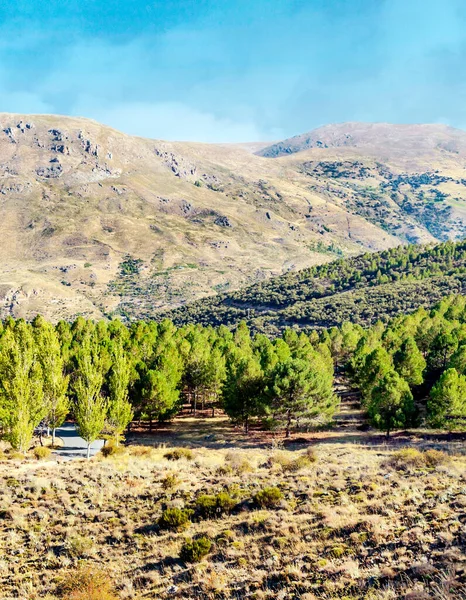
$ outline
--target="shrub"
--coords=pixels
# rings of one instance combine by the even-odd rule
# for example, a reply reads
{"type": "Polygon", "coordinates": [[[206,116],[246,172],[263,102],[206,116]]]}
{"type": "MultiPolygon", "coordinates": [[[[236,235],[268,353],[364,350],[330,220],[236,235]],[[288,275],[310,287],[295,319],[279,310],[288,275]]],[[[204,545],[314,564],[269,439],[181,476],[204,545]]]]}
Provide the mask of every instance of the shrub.
{"type": "Polygon", "coordinates": [[[207,537],[203,536],[195,540],[191,539],[185,541],[181,549],[180,556],[181,560],[188,563],[193,563],[201,561],[204,557],[208,555],[211,549],[212,545],[211,541],[207,537]]]}
{"type": "Polygon", "coordinates": [[[176,460],[185,459],[189,461],[194,460],[194,454],[190,449],[186,448],[177,448],[164,454],[164,458],[175,461],[176,460]]]}
{"type": "Polygon", "coordinates": [[[216,495],[200,495],[196,501],[196,507],[201,517],[206,518],[212,518],[230,512],[236,504],[236,502],[227,492],[222,492],[216,495]]]}
{"type": "Polygon", "coordinates": [[[122,454],[125,452],[125,448],[121,446],[115,444],[114,442],[110,441],[104,446],[102,448],[100,452],[105,457],[113,456],[117,455],[122,454]]]}
{"type": "Polygon", "coordinates": [[[69,556],[73,558],[82,558],[88,556],[92,554],[94,549],[94,543],[92,539],[88,537],[77,534],[71,536],[66,540],[65,544],[65,548],[69,556]]]}
{"type": "Polygon", "coordinates": [[[164,510],[161,516],[158,520],[158,526],[163,529],[180,532],[188,528],[191,522],[190,518],[192,511],[185,509],[173,508],[169,508],[164,510]]]}
{"type": "Polygon", "coordinates": [[[41,460],[49,458],[51,454],[51,449],[47,447],[43,446],[38,446],[34,448],[33,453],[35,457],[37,460],[41,460]]]}
{"type": "Polygon", "coordinates": [[[283,498],[283,494],[278,488],[274,487],[267,487],[262,490],[256,493],[253,498],[256,505],[261,508],[271,508],[276,507],[280,503],[283,498]]]}
{"type": "Polygon", "coordinates": [[[302,469],[310,467],[310,466],[316,459],[312,460],[305,454],[304,454],[289,462],[285,464],[282,464],[283,471],[288,472],[296,472],[302,469]]]}
{"type": "Polygon", "coordinates": [[[229,465],[225,465],[226,468],[231,467],[232,471],[234,471],[238,474],[246,473],[247,472],[251,472],[254,470],[252,466],[248,460],[243,456],[239,453],[234,452],[230,452],[226,455],[225,459],[228,464],[229,465]]]}
{"type": "Polygon", "coordinates": [[[103,571],[94,569],[86,565],[82,565],[77,569],[66,574],[59,583],[58,590],[61,596],[66,600],[118,600],[114,592],[114,587],[107,574],[103,571]]]}
{"type": "Polygon", "coordinates": [[[163,489],[166,490],[170,490],[174,488],[178,485],[180,480],[179,479],[177,475],[173,473],[169,473],[162,479],[161,484],[163,489]]]}
{"type": "Polygon", "coordinates": [[[432,468],[442,464],[448,463],[451,459],[449,455],[442,451],[433,449],[425,451],[424,455],[424,459],[427,466],[432,468]]]}
{"type": "Polygon", "coordinates": [[[425,467],[425,462],[424,455],[419,450],[412,448],[406,448],[396,452],[386,461],[386,465],[399,470],[407,470],[425,467]]]}
{"type": "Polygon", "coordinates": [[[131,446],[129,449],[131,455],[138,457],[148,457],[152,454],[153,448],[149,446],[131,446]]]}

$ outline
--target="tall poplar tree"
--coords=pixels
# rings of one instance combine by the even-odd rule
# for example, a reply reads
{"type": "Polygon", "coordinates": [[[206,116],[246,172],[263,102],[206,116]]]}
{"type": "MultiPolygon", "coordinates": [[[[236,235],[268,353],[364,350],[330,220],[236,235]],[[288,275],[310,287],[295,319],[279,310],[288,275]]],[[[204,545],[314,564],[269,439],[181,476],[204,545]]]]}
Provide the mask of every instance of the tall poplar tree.
{"type": "Polygon", "coordinates": [[[62,425],[70,409],[70,404],[67,394],[69,377],[65,375],[65,366],[59,338],[55,328],[41,317],[36,317],[33,322],[33,330],[37,348],[38,357],[42,370],[44,401],[47,411],[45,418],[48,427],[52,429],[52,445],[55,445],[56,429],[62,425]]]}
{"type": "Polygon", "coordinates": [[[125,351],[121,337],[113,341],[111,355],[112,365],[110,370],[108,386],[109,390],[107,424],[107,426],[117,446],[124,431],[133,418],[133,410],[128,398],[128,389],[130,381],[131,371],[131,363],[127,353],[125,351]]]}
{"type": "Polygon", "coordinates": [[[90,446],[99,436],[104,428],[107,411],[107,403],[101,392],[104,379],[103,372],[103,363],[99,345],[94,335],[88,333],[84,336],[76,353],[76,370],[73,388],[76,399],[74,413],[79,434],[87,443],[87,458],[90,458],[90,446]]]}
{"type": "Polygon", "coordinates": [[[29,449],[35,429],[48,412],[44,399],[42,372],[37,355],[37,351],[30,326],[21,320],[12,327],[7,327],[1,341],[0,360],[0,419],[4,426],[7,438],[15,449],[24,452],[29,449]]]}

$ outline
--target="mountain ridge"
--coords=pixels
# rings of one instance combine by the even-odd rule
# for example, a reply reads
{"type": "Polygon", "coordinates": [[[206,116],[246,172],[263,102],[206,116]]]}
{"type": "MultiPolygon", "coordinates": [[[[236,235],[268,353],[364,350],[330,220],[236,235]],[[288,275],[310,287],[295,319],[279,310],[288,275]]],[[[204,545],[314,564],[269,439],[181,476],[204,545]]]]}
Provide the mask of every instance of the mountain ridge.
{"type": "MultiPolygon", "coordinates": [[[[369,251],[382,250],[410,242],[427,243],[449,239],[461,239],[466,234],[466,171],[463,155],[427,144],[430,149],[411,156],[394,148],[381,154],[377,138],[371,141],[373,147],[311,148],[272,160],[255,154],[257,144],[210,144],[191,142],[169,142],[130,136],[86,118],[1,113],[0,118],[0,218],[2,223],[0,281],[0,316],[32,318],[38,311],[53,320],[74,318],[78,313],[91,318],[122,316],[129,319],[153,316],[159,311],[223,291],[237,289],[269,277],[369,251]]],[[[457,133],[448,142],[457,143],[457,133]]],[[[442,132],[438,142],[446,143],[442,132]]]]}

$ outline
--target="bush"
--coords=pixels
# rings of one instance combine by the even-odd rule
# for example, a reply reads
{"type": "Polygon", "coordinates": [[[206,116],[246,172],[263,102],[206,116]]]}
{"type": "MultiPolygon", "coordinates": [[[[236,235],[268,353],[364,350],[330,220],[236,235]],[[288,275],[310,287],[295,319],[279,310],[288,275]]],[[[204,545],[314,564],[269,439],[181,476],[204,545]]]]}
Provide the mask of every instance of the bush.
{"type": "Polygon", "coordinates": [[[164,510],[161,516],[158,520],[158,526],[163,529],[179,532],[188,528],[191,523],[190,518],[192,511],[185,509],[173,508],[169,508],[164,510]]]}
{"type": "Polygon", "coordinates": [[[69,556],[73,558],[82,558],[88,556],[92,554],[94,549],[94,543],[92,539],[88,537],[77,534],[78,535],[73,535],[68,538],[65,543],[65,548],[69,556]]]}
{"type": "Polygon", "coordinates": [[[102,448],[100,452],[105,457],[113,456],[122,454],[125,452],[125,448],[122,446],[116,445],[115,442],[111,441],[104,446],[102,448]]]}
{"type": "Polygon", "coordinates": [[[144,458],[148,457],[152,454],[153,448],[149,446],[131,446],[129,449],[131,455],[138,457],[144,457],[144,458]]]}
{"type": "Polygon", "coordinates": [[[422,452],[413,448],[406,448],[395,453],[386,463],[387,466],[393,467],[399,470],[405,470],[425,468],[426,467],[433,468],[441,464],[447,464],[450,460],[450,456],[441,451],[433,449],[422,452]]]}
{"type": "Polygon", "coordinates": [[[97,570],[86,565],[82,565],[77,569],[70,572],[63,577],[59,583],[58,590],[61,596],[66,600],[118,600],[114,592],[114,587],[107,574],[103,571],[97,570]]]}
{"type": "Polygon", "coordinates": [[[177,448],[164,454],[164,458],[175,461],[176,460],[185,459],[189,461],[194,460],[194,454],[190,449],[186,448],[177,448]]]}
{"type": "Polygon", "coordinates": [[[193,563],[201,561],[204,557],[208,555],[211,549],[212,545],[211,541],[207,537],[203,536],[195,540],[191,539],[185,541],[181,549],[180,556],[181,560],[187,563],[193,563]]]}
{"type": "Polygon", "coordinates": [[[34,448],[33,453],[35,457],[37,460],[41,460],[49,458],[51,455],[51,449],[48,447],[42,446],[38,446],[34,448]]]}
{"type": "Polygon", "coordinates": [[[427,450],[424,454],[424,459],[427,467],[433,468],[439,465],[448,463],[451,459],[449,455],[442,451],[433,449],[431,450],[427,450]]]}
{"type": "Polygon", "coordinates": [[[255,494],[253,499],[256,505],[261,508],[272,508],[278,506],[283,498],[283,494],[278,488],[274,487],[267,487],[260,491],[255,494]]]}
{"type": "Polygon", "coordinates": [[[404,470],[404,471],[417,468],[421,468],[425,466],[425,462],[424,455],[419,450],[412,448],[405,448],[394,453],[393,456],[388,459],[385,464],[399,470],[404,470]]]}
{"type": "Polygon", "coordinates": [[[225,459],[228,464],[229,465],[225,465],[225,468],[231,467],[231,470],[236,472],[238,474],[246,473],[247,472],[251,472],[254,470],[252,466],[249,461],[245,457],[238,453],[230,452],[226,455],[225,459]]]}
{"type": "Polygon", "coordinates": [[[213,518],[229,512],[233,509],[237,502],[226,492],[222,492],[216,495],[202,495],[197,498],[196,503],[196,507],[201,517],[206,518],[213,518]]]}
{"type": "Polygon", "coordinates": [[[296,472],[302,469],[310,467],[314,463],[316,459],[312,451],[303,454],[285,464],[282,464],[283,471],[288,472],[296,472]]]}
{"type": "Polygon", "coordinates": [[[162,489],[166,490],[170,490],[174,488],[178,485],[180,480],[179,479],[177,475],[173,473],[169,473],[161,480],[162,489]]]}

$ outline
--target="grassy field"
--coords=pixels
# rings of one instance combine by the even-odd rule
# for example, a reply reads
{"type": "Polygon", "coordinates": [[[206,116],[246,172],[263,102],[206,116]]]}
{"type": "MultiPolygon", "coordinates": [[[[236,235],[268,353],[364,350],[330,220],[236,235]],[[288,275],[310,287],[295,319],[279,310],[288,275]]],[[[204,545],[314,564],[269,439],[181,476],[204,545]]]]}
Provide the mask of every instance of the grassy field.
{"type": "Polygon", "coordinates": [[[205,420],[197,427],[187,418],[184,431],[174,439],[168,431],[152,436],[137,434],[137,443],[112,456],[68,462],[26,460],[5,453],[0,464],[0,598],[91,600],[175,598],[333,599],[410,600],[465,598],[466,590],[466,457],[449,445],[443,451],[422,450],[424,440],[418,439],[420,449],[370,448],[322,434],[311,443],[301,438],[285,449],[280,439],[254,433],[248,439],[221,419],[205,420]],[[203,537],[207,554],[198,562],[191,562],[193,547],[185,542],[203,537]],[[177,445],[175,451],[164,443],[166,439],[177,445]],[[191,448],[180,451],[189,439],[191,448]],[[235,448],[227,447],[236,439],[235,448]]]}

